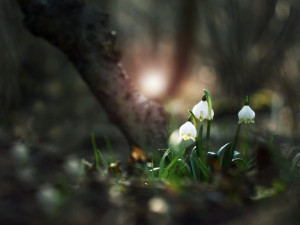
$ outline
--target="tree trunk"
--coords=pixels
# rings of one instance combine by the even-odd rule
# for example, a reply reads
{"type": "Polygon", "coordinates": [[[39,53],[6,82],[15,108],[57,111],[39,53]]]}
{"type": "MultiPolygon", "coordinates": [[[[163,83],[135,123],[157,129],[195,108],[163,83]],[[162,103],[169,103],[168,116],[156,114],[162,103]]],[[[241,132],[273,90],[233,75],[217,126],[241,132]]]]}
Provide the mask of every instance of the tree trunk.
{"type": "Polygon", "coordinates": [[[108,114],[112,122],[116,124],[124,134],[131,145],[136,145],[144,149],[152,149],[165,147],[167,143],[166,115],[161,105],[155,102],[150,101],[138,92],[133,86],[121,66],[120,61],[121,56],[120,51],[116,42],[116,32],[111,30],[107,27],[108,19],[108,15],[100,9],[94,6],[87,5],[81,0],[17,0],[25,16],[24,22],[27,28],[35,35],[43,38],[62,51],[72,62],[95,96],[108,114]]]}

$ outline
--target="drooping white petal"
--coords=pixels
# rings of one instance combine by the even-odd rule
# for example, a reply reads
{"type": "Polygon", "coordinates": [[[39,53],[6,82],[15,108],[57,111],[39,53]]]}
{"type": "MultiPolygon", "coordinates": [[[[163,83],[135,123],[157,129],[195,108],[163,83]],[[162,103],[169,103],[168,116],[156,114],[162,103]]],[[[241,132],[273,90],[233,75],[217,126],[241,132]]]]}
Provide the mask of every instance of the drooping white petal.
{"type": "Polygon", "coordinates": [[[212,109],[211,114],[211,118],[208,118],[208,105],[207,101],[203,101],[201,100],[200,102],[193,107],[192,111],[193,113],[196,117],[197,118],[201,121],[204,121],[202,120],[207,119],[212,120],[214,115],[214,111],[212,109]]]}
{"type": "Polygon", "coordinates": [[[248,105],[245,105],[239,112],[238,114],[239,120],[238,124],[239,123],[252,123],[250,122],[254,123],[255,113],[248,105]]]}
{"type": "MultiPolygon", "coordinates": [[[[211,111],[211,117],[209,119],[207,115],[207,118],[208,120],[212,120],[214,116],[214,112],[212,108],[211,111]]],[[[208,114],[208,113],[207,112],[207,114],[208,114]]]]}
{"type": "Polygon", "coordinates": [[[204,118],[203,104],[201,104],[202,102],[201,100],[201,102],[197,104],[193,107],[192,111],[196,118],[198,118],[201,122],[204,118]]]}
{"type": "Polygon", "coordinates": [[[184,140],[191,139],[195,140],[197,133],[195,126],[190,122],[189,121],[187,122],[180,127],[179,132],[180,137],[184,139],[184,140]]]}

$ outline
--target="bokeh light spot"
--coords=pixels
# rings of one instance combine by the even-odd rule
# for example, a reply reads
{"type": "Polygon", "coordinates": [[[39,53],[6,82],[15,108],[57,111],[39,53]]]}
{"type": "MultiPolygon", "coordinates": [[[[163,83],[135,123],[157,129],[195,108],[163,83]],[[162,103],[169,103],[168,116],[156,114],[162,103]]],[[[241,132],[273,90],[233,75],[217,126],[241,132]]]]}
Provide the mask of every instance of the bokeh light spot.
{"type": "Polygon", "coordinates": [[[167,85],[167,81],[165,73],[161,70],[157,69],[148,69],[150,70],[145,70],[142,74],[139,81],[139,86],[141,90],[142,93],[146,96],[150,98],[156,98],[160,97],[165,93],[167,85]]]}

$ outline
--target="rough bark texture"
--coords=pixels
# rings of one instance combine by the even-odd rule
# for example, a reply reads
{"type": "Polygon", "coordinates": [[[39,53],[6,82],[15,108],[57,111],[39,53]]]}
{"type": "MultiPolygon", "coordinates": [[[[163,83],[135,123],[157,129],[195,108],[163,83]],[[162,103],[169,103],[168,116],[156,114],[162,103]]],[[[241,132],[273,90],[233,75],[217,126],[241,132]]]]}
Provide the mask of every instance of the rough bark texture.
{"type": "Polygon", "coordinates": [[[161,105],[155,102],[150,101],[136,91],[119,63],[121,55],[118,47],[116,43],[116,33],[108,28],[107,24],[108,20],[108,15],[97,7],[84,4],[82,0],[17,0],[25,16],[24,22],[27,28],[35,35],[43,38],[64,52],[73,63],[98,100],[110,117],[111,121],[117,125],[127,138],[130,143],[146,149],[152,148],[165,147],[167,142],[166,117],[165,113],[161,105]]]}

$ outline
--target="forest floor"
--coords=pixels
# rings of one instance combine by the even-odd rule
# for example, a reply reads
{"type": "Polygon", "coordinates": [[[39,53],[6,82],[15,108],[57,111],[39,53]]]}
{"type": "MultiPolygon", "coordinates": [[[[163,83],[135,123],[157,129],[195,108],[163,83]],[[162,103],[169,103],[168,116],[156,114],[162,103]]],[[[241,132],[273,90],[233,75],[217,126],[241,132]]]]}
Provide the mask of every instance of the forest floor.
{"type": "Polygon", "coordinates": [[[104,169],[96,170],[92,157],[79,159],[71,155],[28,146],[19,140],[6,138],[0,140],[1,155],[0,160],[0,207],[1,211],[0,224],[73,224],[77,225],[98,224],[144,225],[149,224],[277,224],[298,224],[299,218],[300,195],[299,182],[292,179],[299,179],[299,176],[282,179],[282,172],[272,160],[252,174],[234,179],[227,174],[216,174],[211,182],[205,184],[184,180],[175,184],[158,180],[148,181],[142,173],[127,176],[124,168],[121,177],[116,177],[104,169]]]}

